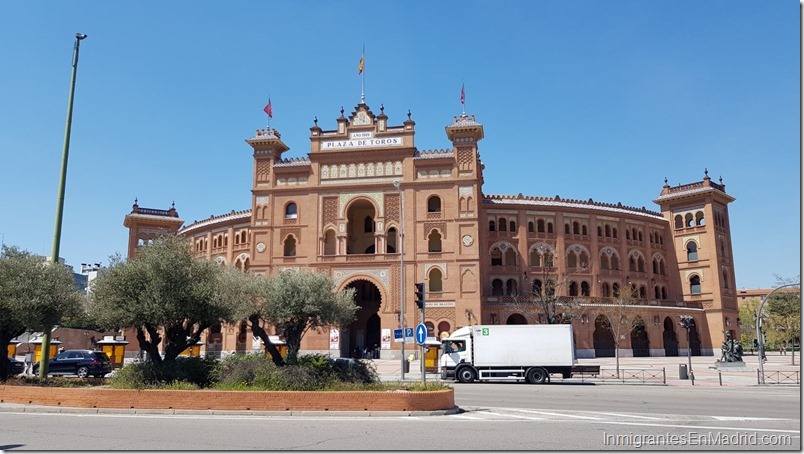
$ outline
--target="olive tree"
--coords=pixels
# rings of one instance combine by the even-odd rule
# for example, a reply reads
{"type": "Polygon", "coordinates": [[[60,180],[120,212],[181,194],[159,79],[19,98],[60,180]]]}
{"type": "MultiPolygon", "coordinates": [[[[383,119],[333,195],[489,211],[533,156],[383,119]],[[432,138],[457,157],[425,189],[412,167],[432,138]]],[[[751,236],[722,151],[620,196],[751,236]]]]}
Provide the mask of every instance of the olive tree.
{"type": "MultiPolygon", "coordinates": [[[[12,339],[30,330],[42,330],[57,324],[62,317],[75,316],[81,309],[81,296],[76,286],[70,268],[58,263],[53,264],[44,261],[39,257],[13,247],[3,246],[0,252],[0,345],[4,349],[12,339]]],[[[5,381],[10,373],[10,364],[7,357],[4,353],[0,358],[0,380],[5,381]]]]}
{"type": "MultiPolygon", "coordinates": [[[[342,326],[352,322],[358,308],[354,300],[355,290],[351,289],[337,291],[333,280],[323,273],[288,270],[282,270],[278,274],[259,280],[259,289],[260,297],[256,305],[252,307],[248,316],[254,331],[255,322],[262,320],[276,328],[278,333],[282,335],[287,343],[287,361],[292,364],[296,362],[302,338],[310,329],[319,330],[331,326],[342,326]]],[[[267,341],[267,334],[261,340],[267,341]]],[[[267,349],[270,342],[266,342],[267,349]]]]}
{"type": "Polygon", "coordinates": [[[188,240],[174,235],[159,236],[153,243],[141,247],[134,258],[125,261],[113,256],[109,267],[101,271],[93,286],[90,301],[90,313],[99,324],[109,329],[134,328],[139,345],[155,363],[174,360],[182,351],[198,342],[202,333],[213,324],[232,321],[236,308],[253,295],[243,283],[240,272],[205,259],[194,258],[188,240]],[[164,360],[160,355],[159,346],[163,342],[164,360]]]}

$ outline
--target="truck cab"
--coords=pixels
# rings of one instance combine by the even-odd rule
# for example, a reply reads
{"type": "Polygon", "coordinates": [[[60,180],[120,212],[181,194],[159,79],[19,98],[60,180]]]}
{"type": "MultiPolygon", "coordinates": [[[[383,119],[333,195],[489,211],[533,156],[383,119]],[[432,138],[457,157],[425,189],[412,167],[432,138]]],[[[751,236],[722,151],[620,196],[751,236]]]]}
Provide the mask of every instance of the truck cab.
{"type": "Polygon", "coordinates": [[[467,362],[471,363],[471,359],[469,356],[469,347],[472,341],[468,326],[457,330],[447,338],[442,339],[442,353],[439,364],[439,369],[442,379],[454,379],[456,366],[461,363],[467,362]]]}

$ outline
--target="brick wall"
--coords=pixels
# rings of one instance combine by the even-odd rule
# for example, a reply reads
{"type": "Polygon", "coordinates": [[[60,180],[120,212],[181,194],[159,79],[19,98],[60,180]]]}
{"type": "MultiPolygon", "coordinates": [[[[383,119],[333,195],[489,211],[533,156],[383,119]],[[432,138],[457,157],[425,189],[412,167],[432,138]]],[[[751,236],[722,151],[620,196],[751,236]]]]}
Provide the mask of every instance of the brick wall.
{"type": "Polygon", "coordinates": [[[160,409],[282,411],[422,411],[445,410],[455,407],[453,389],[428,392],[410,392],[406,391],[326,392],[217,391],[211,390],[186,391],[178,390],[134,390],[75,388],[54,388],[27,386],[0,386],[0,403],[12,403],[85,408],[160,409]]]}

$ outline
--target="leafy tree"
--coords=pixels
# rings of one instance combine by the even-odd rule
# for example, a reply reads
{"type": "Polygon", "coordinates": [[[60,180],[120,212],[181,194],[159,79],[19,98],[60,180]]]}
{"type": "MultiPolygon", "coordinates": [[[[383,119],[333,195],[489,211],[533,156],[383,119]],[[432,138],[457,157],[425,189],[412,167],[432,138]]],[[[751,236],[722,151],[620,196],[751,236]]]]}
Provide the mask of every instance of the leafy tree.
{"type": "MultiPolygon", "coordinates": [[[[801,300],[800,287],[788,287],[771,294],[766,303],[766,312],[763,316],[763,328],[766,333],[766,339],[768,343],[776,345],[790,344],[795,345],[800,341],[801,331],[801,300]]],[[[786,279],[776,276],[777,280],[775,287],[792,284],[800,282],[799,277],[792,279],[786,279]]],[[[791,364],[795,364],[795,352],[791,351],[791,364]]]]}
{"type": "Polygon", "coordinates": [[[757,298],[752,298],[741,303],[738,309],[738,313],[739,325],[741,333],[741,341],[744,350],[753,349],[754,347],[753,341],[756,337],[756,326],[757,312],[759,308],[760,300],[757,298]]]}
{"type": "Polygon", "coordinates": [[[213,324],[232,321],[235,309],[253,295],[244,283],[240,272],[204,259],[193,258],[188,240],[174,235],[165,235],[138,249],[136,257],[128,261],[122,261],[119,256],[112,257],[109,267],[101,271],[94,284],[90,299],[90,314],[100,325],[111,329],[134,328],[140,348],[148,353],[150,359],[159,365],[163,361],[159,351],[159,344],[163,343],[164,361],[172,361],[188,347],[197,343],[202,333],[213,324]]]}
{"type": "MultiPolygon", "coordinates": [[[[561,279],[553,274],[555,255],[552,249],[542,246],[537,251],[540,256],[541,271],[538,275],[538,279],[541,284],[535,282],[531,285],[531,289],[524,289],[527,296],[527,304],[535,308],[543,317],[546,324],[564,324],[571,323],[578,313],[582,305],[586,302],[586,298],[559,296],[563,288],[568,287],[573,272],[561,279]]],[[[582,262],[579,267],[585,270],[589,263],[582,262]]],[[[515,298],[515,304],[520,301],[515,298]]]]}
{"type": "MultiPolygon", "coordinates": [[[[352,322],[358,308],[354,300],[355,290],[351,289],[336,291],[334,281],[327,275],[317,272],[306,272],[290,270],[283,270],[277,274],[260,280],[259,291],[261,297],[256,306],[252,306],[248,315],[253,331],[255,326],[260,326],[259,320],[263,320],[276,328],[286,341],[288,350],[287,357],[288,363],[295,364],[303,337],[309,329],[319,330],[333,325],[342,326],[352,322]]],[[[266,342],[267,335],[261,339],[266,342]]],[[[271,344],[267,341],[266,348],[271,344]]]]}
{"type": "Polygon", "coordinates": [[[610,299],[610,304],[601,304],[597,307],[599,314],[603,316],[601,327],[611,333],[613,337],[616,367],[616,377],[620,378],[620,361],[619,353],[620,345],[632,331],[637,330],[644,329],[644,320],[646,313],[644,309],[638,307],[639,303],[636,289],[633,287],[629,293],[625,287],[619,295],[610,299]]]}
{"type": "MultiPolygon", "coordinates": [[[[40,258],[18,248],[3,246],[0,256],[0,345],[4,349],[12,339],[29,330],[41,330],[59,323],[61,318],[70,316],[80,311],[80,295],[75,284],[71,270],[64,265],[45,262],[40,258]]],[[[10,373],[10,364],[5,353],[0,358],[0,380],[5,381],[10,373]]]]}

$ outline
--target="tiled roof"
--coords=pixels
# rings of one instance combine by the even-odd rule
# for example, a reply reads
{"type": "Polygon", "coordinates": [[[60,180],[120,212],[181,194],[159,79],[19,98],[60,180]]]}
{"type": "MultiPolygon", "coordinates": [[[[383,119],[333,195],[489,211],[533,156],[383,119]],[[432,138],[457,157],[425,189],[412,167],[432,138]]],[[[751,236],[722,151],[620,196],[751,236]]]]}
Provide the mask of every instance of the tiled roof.
{"type": "Polygon", "coordinates": [[[277,162],[274,165],[274,167],[284,167],[305,166],[309,166],[311,161],[307,158],[287,158],[277,162]]]}
{"type": "Polygon", "coordinates": [[[204,220],[195,222],[185,227],[178,232],[181,234],[185,234],[191,231],[208,225],[232,220],[245,219],[249,219],[251,216],[251,209],[240,211],[233,211],[229,214],[214,216],[214,215],[204,220]]]}
{"type": "Polygon", "coordinates": [[[453,158],[453,150],[440,149],[442,150],[425,150],[419,151],[415,154],[414,159],[425,159],[448,158],[453,158]]]}
{"type": "Polygon", "coordinates": [[[547,206],[572,208],[597,209],[616,213],[633,214],[644,216],[657,220],[665,220],[660,213],[648,210],[644,207],[640,208],[625,206],[621,204],[610,204],[592,201],[592,199],[585,201],[570,199],[562,199],[557,196],[553,198],[526,196],[519,195],[515,196],[505,195],[486,195],[482,202],[492,204],[506,204],[529,205],[547,206]]]}

